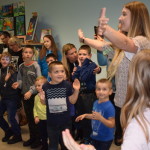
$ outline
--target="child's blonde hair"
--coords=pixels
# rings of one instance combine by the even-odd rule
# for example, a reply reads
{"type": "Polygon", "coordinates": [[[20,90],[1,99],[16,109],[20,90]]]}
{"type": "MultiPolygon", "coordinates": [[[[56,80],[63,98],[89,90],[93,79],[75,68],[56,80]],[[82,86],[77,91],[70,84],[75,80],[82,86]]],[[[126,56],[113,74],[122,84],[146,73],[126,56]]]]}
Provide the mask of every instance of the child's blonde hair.
{"type": "Polygon", "coordinates": [[[144,116],[144,112],[146,108],[150,108],[150,50],[142,50],[136,54],[132,60],[129,71],[128,87],[126,101],[122,109],[121,114],[121,120],[122,128],[125,130],[130,122],[131,122],[132,118],[135,118],[137,122],[138,122],[144,133],[147,140],[147,141],[150,140],[147,123],[150,125],[150,121],[149,123],[144,116]]]}
{"type": "Polygon", "coordinates": [[[47,80],[44,76],[40,76],[36,78],[35,83],[38,81],[42,81],[44,84],[47,80]]]}
{"type": "Polygon", "coordinates": [[[3,57],[8,57],[11,62],[12,57],[10,53],[6,52],[3,52],[0,57],[0,59],[3,57]]]}
{"type": "Polygon", "coordinates": [[[108,84],[109,88],[112,89],[112,83],[109,79],[103,78],[101,79],[99,79],[96,83],[96,88],[99,82],[100,83],[104,83],[108,84]]]}

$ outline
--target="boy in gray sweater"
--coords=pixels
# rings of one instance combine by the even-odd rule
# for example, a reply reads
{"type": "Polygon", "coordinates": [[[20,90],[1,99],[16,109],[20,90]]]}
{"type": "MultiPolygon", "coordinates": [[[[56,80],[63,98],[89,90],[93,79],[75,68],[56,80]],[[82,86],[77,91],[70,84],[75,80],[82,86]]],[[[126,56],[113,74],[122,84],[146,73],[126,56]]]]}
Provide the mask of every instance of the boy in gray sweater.
{"type": "Polygon", "coordinates": [[[38,76],[41,76],[41,73],[40,68],[37,62],[32,60],[33,54],[34,56],[34,51],[33,47],[29,45],[30,46],[26,46],[23,50],[22,56],[24,61],[19,67],[18,76],[18,81],[15,83],[13,85],[14,88],[21,88],[21,92],[23,96],[23,101],[24,107],[28,122],[29,129],[30,139],[24,142],[23,145],[24,146],[31,146],[31,148],[35,148],[39,146],[40,146],[40,140],[38,131],[37,126],[34,121],[33,112],[34,103],[34,99],[36,92],[36,90],[34,84],[35,81],[38,76]]]}

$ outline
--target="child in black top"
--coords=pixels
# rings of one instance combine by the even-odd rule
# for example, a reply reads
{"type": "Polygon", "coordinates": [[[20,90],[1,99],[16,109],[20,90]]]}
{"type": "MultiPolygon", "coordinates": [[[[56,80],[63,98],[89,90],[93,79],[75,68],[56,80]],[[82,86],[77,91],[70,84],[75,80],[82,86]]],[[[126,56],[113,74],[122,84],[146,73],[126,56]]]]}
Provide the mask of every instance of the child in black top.
{"type": "MultiPolygon", "coordinates": [[[[60,141],[61,149],[66,150],[66,148],[63,143],[61,133],[64,129],[69,128],[71,128],[71,119],[69,107],[69,102],[73,104],[75,103],[78,97],[78,96],[80,85],[79,81],[76,79],[73,84],[74,92],[71,85],[68,81],[64,80],[65,75],[65,71],[64,67],[62,63],[57,61],[53,61],[49,66],[49,76],[51,77],[51,81],[44,84],[43,87],[43,97],[45,97],[45,102],[45,103],[47,107],[47,111],[48,135],[50,143],[49,144],[49,149],[52,150],[57,150],[59,141],[60,141]]],[[[44,98],[42,99],[41,97],[41,101],[44,100],[44,98]]]]}
{"type": "Polygon", "coordinates": [[[19,98],[18,90],[12,88],[12,84],[17,81],[17,73],[14,69],[13,66],[10,65],[11,61],[11,55],[7,52],[5,52],[1,54],[0,62],[1,62],[2,67],[0,70],[0,92],[1,96],[0,107],[0,127],[4,130],[5,134],[5,135],[2,139],[3,142],[8,142],[8,144],[12,144],[22,141],[21,132],[20,127],[15,117],[17,110],[17,105],[19,98]],[[3,115],[7,109],[9,124],[10,122],[11,128],[8,123],[4,118],[3,115]],[[9,138],[12,136],[13,136],[11,139],[9,138]]]}

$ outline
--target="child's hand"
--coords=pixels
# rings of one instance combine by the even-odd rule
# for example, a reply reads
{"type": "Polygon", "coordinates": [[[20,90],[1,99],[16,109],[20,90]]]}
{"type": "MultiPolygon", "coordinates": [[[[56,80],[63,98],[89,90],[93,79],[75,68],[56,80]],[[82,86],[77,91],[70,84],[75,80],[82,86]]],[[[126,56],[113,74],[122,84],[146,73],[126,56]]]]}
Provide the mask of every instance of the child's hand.
{"type": "Polygon", "coordinates": [[[92,119],[95,120],[101,120],[99,119],[103,116],[98,112],[93,111],[92,114],[92,119]]]}
{"type": "Polygon", "coordinates": [[[73,86],[74,90],[79,90],[80,88],[80,83],[78,79],[75,79],[73,83],[73,86]]]}
{"type": "Polygon", "coordinates": [[[7,73],[5,77],[5,81],[9,81],[7,80],[11,77],[11,73],[7,73]]]}
{"type": "Polygon", "coordinates": [[[24,100],[26,100],[30,99],[30,98],[32,94],[29,90],[28,93],[27,91],[24,95],[24,100]]]}
{"type": "Polygon", "coordinates": [[[45,92],[43,90],[38,94],[40,98],[40,102],[45,105],[45,92]]]}
{"type": "Polygon", "coordinates": [[[78,59],[78,66],[80,66],[81,68],[82,64],[79,58],[78,59]]]}
{"type": "Polygon", "coordinates": [[[98,65],[93,71],[94,74],[97,74],[101,72],[101,69],[98,65]]]}
{"type": "Polygon", "coordinates": [[[74,73],[77,69],[77,67],[74,67],[73,70],[72,75],[74,75],[74,73]]]}
{"type": "Polygon", "coordinates": [[[14,89],[17,89],[19,87],[19,83],[18,82],[14,82],[12,85],[13,90],[14,89]]]}
{"type": "Polygon", "coordinates": [[[80,122],[79,121],[84,119],[85,118],[85,114],[78,116],[75,120],[76,122],[80,122]]]}
{"type": "Polygon", "coordinates": [[[40,122],[39,117],[36,116],[34,119],[36,125],[37,124],[40,122]]]}

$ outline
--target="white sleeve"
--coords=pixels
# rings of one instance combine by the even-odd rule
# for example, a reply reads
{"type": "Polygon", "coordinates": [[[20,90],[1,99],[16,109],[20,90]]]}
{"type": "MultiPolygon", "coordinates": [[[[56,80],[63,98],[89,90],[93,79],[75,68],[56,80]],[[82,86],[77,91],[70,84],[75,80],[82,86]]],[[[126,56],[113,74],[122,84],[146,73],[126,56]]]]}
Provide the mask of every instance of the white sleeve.
{"type": "Polygon", "coordinates": [[[132,120],[131,123],[130,123],[125,131],[125,133],[123,139],[123,144],[121,146],[121,150],[149,150],[147,142],[143,131],[142,132],[142,128],[139,125],[136,120],[132,120]]]}
{"type": "MultiPolygon", "coordinates": [[[[146,49],[150,49],[150,39],[149,41],[146,37],[142,36],[137,36],[133,38],[130,39],[132,39],[134,43],[137,48],[137,52],[139,52],[141,50],[146,49]]],[[[136,53],[126,52],[125,50],[125,55],[129,60],[133,60],[132,59],[135,54],[136,53]]]]}

